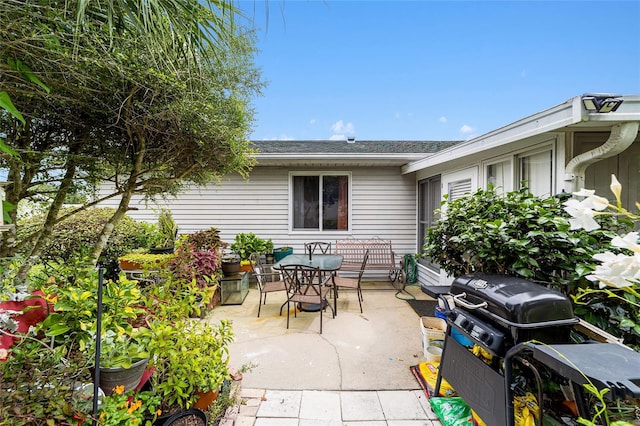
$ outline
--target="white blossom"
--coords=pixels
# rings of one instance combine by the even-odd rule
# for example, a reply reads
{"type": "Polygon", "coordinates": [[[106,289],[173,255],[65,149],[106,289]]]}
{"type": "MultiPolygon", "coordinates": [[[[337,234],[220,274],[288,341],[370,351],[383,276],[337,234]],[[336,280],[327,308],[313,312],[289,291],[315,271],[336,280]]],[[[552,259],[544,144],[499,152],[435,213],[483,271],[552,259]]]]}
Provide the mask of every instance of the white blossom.
{"type": "Polygon", "coordinates": [[[564,210],[572,217],[569,221],[572,230],[583,229],[590,231],[601,228],[594,218],[594,211],[583,202],[575,199],[570,199],[563,203],[565,205],[564,210]]]}
{"type": "Polygon", "coordinates": [[[638,243],[638,232],[630,232],[623,237],[618,236],[614,237],[611,241],[612,246],[618,247],[630,250],[636,253],[640,253],[640,246],[638,243]]]}
{"type": "Polygon", "coordinates": [[[620,201],[620,197],[622,189],[622,186],[615,176],[615,174],[611,174],[611,181],[610,188],[612,192],[615,196],[616,200],[620,201]]]}
{"type": "Polygon", "coordinates": [[[618,288],[629,287],[637,283],[638,278],[640,278],[640,254],[635,254],[631,256],[622,254],[615,254],[609,251],[602,253],[598,253],[592,258],[601,262],[596,268],[592,274],[586,276],[586,278],[592,281],[599,281],[600,289],[609,286],[618,288]]]}

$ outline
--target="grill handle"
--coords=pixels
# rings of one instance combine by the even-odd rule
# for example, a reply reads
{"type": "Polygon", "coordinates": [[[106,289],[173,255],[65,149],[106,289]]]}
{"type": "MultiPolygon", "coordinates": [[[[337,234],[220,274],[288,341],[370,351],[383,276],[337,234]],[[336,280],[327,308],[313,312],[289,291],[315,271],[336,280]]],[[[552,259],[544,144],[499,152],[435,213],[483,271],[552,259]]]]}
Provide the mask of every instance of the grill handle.
{"type": "Polygon", "coordinates": [[[467,309],[472,310],[478,309],[481,308],[486,308],[489,304],[485,301],[481,303],[477,304],[472,304],[462,298],[466,297],[466,293],[461,293],[453,296],[454,302],[459,305],[467,309]]]}

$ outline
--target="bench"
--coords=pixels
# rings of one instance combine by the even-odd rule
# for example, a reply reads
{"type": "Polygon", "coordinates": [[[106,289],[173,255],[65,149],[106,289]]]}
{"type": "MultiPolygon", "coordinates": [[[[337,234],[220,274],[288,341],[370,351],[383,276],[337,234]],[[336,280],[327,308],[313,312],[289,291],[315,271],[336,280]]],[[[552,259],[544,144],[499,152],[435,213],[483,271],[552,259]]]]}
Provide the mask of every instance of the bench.
{"type": "Polygon", "coordinates": [[[385,240],[378,238],[374,238],[367,240],[361,240],[353,238],[337,240],[334,247],[334,253],[343,256],[341,271],[359,271],[366,250],[369,249],[369,258],[364,270],[384,270],[388,271],[388,277],[392,283],[399,279],[401,270],[395,259],[395,254],[390,240],[385,240]]]}

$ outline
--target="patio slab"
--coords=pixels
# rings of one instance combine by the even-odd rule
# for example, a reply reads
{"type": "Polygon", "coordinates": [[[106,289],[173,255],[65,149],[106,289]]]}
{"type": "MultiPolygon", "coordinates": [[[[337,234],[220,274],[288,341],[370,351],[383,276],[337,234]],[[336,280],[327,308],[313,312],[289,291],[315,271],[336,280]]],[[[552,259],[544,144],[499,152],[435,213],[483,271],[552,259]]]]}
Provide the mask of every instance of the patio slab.
{"type": "MultiPolygon", "coordinates": [[[[257,318],[258,290],[252,286],[243,304],[218,306],[206,318],[212,321],[231,319],[236,341],[230,345],[230,365],[243,371],[242,387],[275,390],[335,390],[339,391],[396,390],[416,390],[419,386],[409,367],[425,360],[422,351],[422,339],[419,318],[406,301],[399,299],[408,295],[397,293],[388,283],[370,285],[364,284],[363,314],[360,314],[355,291],[343,290],[339,293],[337,316],[333,319],[329,310],[324,313],[323,334],[319,334],[319,312],[298,312],[296,318],[291,311],[290,328],[286,329],[286,313],[278,314],[286,294],[271,293],[262,307],[261,318],[257,318]]],[[[416,298],[430,299],[418,286],[408,286],[406,290],[416,298]]]]}

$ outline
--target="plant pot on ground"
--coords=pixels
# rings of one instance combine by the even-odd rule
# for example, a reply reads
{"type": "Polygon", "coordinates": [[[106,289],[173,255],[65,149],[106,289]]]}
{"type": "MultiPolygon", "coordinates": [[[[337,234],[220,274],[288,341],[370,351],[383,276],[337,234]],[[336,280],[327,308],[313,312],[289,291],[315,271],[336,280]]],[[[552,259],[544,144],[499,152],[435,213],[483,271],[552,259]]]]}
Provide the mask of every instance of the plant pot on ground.
{"type": "Polygon", "coordinates": [[[164,412],[168,412],[173,408],[191,408],[198,398],[197,392],[219,391],[225,380],[231,379],[228,368],[228,345],[234,340],[230,322],[223,320],[217,325],[206,322],[196,322],[186,319],[173,322],[161,320],[151,324],[152,340],[150,346],[151,358],[151,366],[155,368],[154,373],[151,377],[152,387],[161,397],[164,412]]]}

